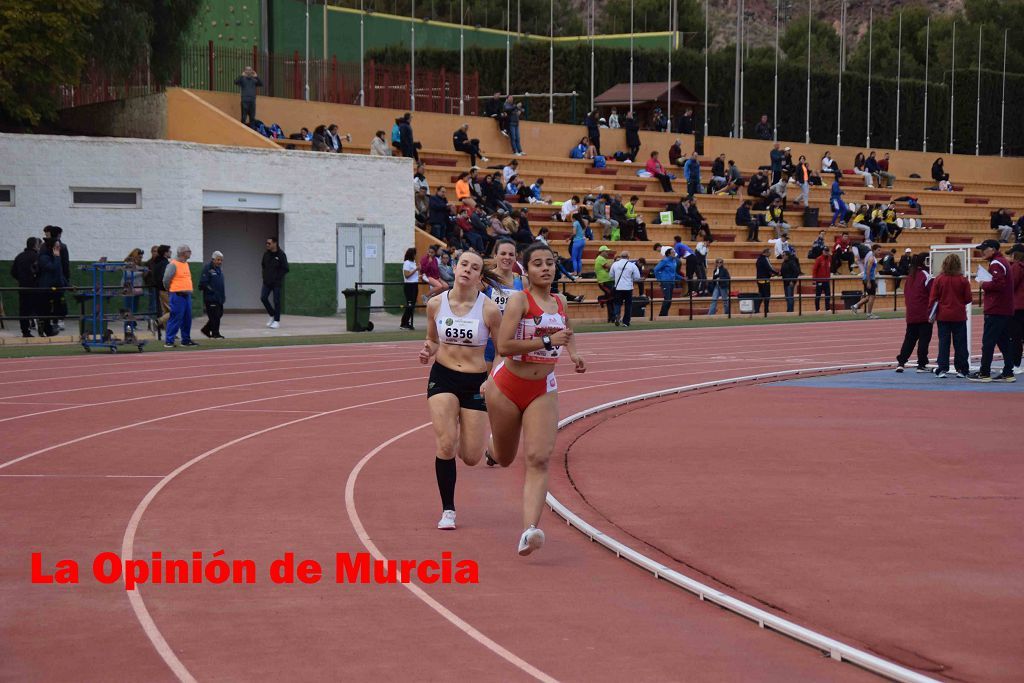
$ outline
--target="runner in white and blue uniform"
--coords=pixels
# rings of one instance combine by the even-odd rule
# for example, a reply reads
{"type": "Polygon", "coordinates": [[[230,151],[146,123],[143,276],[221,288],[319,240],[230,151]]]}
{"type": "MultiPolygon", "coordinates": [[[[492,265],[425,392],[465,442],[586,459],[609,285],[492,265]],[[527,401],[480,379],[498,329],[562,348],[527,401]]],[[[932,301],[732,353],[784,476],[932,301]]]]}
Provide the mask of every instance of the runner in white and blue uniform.
{"type": "MultiPolygon", "coordinates": [[[[497,241],[494,248],[494,259],[495,263],[494,274],[501,284],[489,286],[484,290],[484,294],[496,303],[502,314],[509,299],[514,292],[523,290],[523,279],[513,271],[516,260],[516,244],[512,239],[502,238],[497,241]]],[[[489,373],[492,368],[496,355],[493,339],[489,339],[485,348],[484,356],[489,373]]],[[[488,451],[486,455],[486,464],[492,467],[497,464],[488,451]]]]}

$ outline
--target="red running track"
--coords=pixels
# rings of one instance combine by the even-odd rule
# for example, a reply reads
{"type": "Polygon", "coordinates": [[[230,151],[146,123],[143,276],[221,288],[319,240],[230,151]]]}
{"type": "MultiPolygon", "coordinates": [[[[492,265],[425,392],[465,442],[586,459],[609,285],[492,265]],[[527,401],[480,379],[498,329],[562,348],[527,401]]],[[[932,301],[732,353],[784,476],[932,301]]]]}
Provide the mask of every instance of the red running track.
{"type": "MultiPolygon", "coordinates": [[[[659,583],[546,515],[547,547],[533,558],[517,558],[522,469],[459,468],[459,531],[445,534],[433,528],[439,513],[424,392],[427,370],[416,362],[417,342],[126,356],[81,356],[0,362],[0,538],[6,551],[0,559],[0,659],[4,679],[158,680],[346,677],[388,679],[467,677],[494,680],[862,680],[870,676],[659,583]],[[224,585],[147,585],[129,594],[119,585],[100,585],[85,574],[94,555],[107,550],[146,559],[155,549],[172,558],[224,549],[228,558],[252,558],[261,569],[287,550],[328,563],[335,553],[364,551],[366,540],[390,558],[435,559],[446,549],[481,566],[478,586],[424,586],[421,597],[399,585],[224,585]],[[79,561],[85,570],[79,586],[31,585],[28,568],[32,551],[79,561]],[[345,487],[351,480],[353,508],[346,509],[345,487]],[[353,514],[366,530],[357,535],[353,514]]],[[[853,321],[761,327],[619,332],[579,336],[589,370],[581,377],[559,367],[561,413],[650,390],[764,371],[890,359],[903,332],[899,321],[853,321]]],[[[637,500],[628,469],[621,471],[622,498],[637,500]]]]}

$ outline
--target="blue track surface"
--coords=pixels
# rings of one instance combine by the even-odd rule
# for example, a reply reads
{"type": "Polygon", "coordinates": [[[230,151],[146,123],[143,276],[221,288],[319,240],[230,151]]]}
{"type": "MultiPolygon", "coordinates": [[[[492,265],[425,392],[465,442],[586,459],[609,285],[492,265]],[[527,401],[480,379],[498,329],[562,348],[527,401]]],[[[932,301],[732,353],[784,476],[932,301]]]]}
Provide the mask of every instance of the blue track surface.
{"type": "Polygon", "coordinates": [[[1017,382],[1010,384],[1002,382],[980,383],[955,378],[955,375],[950,375],[945,379],[939,379],[932,374],[917,374],[912,366],[900,375],[890,369],[864,372],[857,372],[777,382],[762,386],[827,388],[834,389],[931,391],[1024,394],[1024,377],[1019,377],[1017,382]]]}

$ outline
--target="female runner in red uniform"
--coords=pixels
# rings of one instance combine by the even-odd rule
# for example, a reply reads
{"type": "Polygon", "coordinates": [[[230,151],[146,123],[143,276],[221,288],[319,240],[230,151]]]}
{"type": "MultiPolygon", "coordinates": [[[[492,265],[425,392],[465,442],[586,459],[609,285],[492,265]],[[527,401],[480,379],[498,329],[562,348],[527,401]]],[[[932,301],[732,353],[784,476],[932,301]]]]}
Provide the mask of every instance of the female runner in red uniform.
{"type": "Polygon", "coordinates": [[[538,242],[527,247],[523,254],[525,276],[529,283],[525,291],[513,293],[507,303],[499,331],[495,338],[498,351],[506,359],[497,366],[484,386],[492,433],[491,455],[502,466],[508,467],[517,455],[521,432],[523,440],[526,475],[524,486],[523,513],[524,531],[519,541],[518,552],[525,557],[544,544],[544,533],[537,528],[547,495],[548,463],[555,441],[558,417],[557,382],[553,371],[563,348],[567,348],[577,373],[585,372],[585,363],[577,352],[563,297],[549,292],[556,266],[554,254],[548,245],[538,242]]]}
{"type": "Polygon", "coordinates": [[[443,511],[437,528],[447,530],[455,529],[456,454],[470,467],[480,462],[486,441],[488,422],[481,384],[488,379],[484,350],[489,338],[498,332],[502,317],[497,304],[481,292],[481,282],[493,282],[490,271],[486,270],[481,255],[466,250],[459,257],[454,272],[455,278],[453,288],[430,299],[427,305],[427,338],[419,355],[421,364],[427,364],[434,358],[428,382],[427,396],[437,447],[435,470],[443,511]]]}

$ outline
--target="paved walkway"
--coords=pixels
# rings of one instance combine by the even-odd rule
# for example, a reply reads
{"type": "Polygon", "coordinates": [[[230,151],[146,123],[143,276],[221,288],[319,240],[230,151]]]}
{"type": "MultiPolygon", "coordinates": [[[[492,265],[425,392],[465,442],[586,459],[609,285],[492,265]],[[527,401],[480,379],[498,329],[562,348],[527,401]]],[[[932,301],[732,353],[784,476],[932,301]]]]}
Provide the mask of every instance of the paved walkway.
{"type": "MultiPolygon", "coordinates": [[[[344,315],[325,317],[283,315],[279,329],[271,329],[265,326],[268,320],[265,314],[239,313],[225,315],[221,322],[221,333],[229,339],[275,338],[297,336],[314,336],[338,334],[348,334],[344,315]]],[[[77,334],[70,334],[75,321],[69,321],[68,329],[62,335],[46,338],[22,338],[17,321],[5,321],[5,329],[0,330],[0,345],[44,344],[53,343],[66,344],[79,342],[77,334]]],[[[400,316],[382,312],[376,312],[370,315],[376,331],[399,331],[400,316]]],[[[193,336],[198,342],[205,339],[199,330],[205,322],[205,318],[198,318],[193,321],[193,336]]],[[[116,337],[121,337],[121,325],[110,325],[116,337]]],[[[142,332],[140,338],[153,339],[152,333],[142,332]]],[[[422,316],[418,316],[417,326],[422,327],[422,316]]]]}

